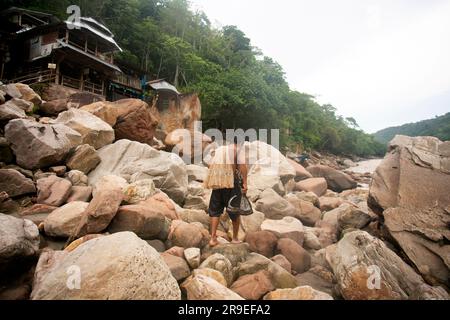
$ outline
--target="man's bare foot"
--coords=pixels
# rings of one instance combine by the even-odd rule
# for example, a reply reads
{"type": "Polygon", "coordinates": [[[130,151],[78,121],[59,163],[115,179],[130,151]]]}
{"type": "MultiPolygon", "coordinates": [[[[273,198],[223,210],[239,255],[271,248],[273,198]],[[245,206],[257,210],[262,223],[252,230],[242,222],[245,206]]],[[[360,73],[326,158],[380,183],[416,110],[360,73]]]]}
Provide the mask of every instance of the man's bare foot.
{"type": "Polygon", "coordinates": [[[231,243],[234,244],[239,244],[243,243],[243,242],[237,239],[233,239],[231,243]]]}
{"type": "Polygon", "coordinates": [[[209,241],[209,246],[212,247],[214,247],[218,245],[219,243],[217,239],[218,238],[211,238],[210,243],[209,241]]]}

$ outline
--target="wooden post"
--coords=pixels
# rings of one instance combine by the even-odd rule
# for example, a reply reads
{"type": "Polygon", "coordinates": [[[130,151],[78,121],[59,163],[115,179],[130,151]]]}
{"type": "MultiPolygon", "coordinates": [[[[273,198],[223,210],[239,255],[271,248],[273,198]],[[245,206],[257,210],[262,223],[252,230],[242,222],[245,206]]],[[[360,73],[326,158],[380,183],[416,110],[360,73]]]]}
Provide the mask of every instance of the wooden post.
{"type": "Polygon", "coordinates": [[[66,29],[65,41],[67,45],[69,41],[69,31],[70,30],[66,29]]]}
{"type": "Polygon", "coordinates": [[[55,74],[56,72],[55,79],[55,84],[58,85],[59,85],[59,79],[60,67],[60,63],[58,60],[56,63],[56,67],[55,74]]]}
{"type": "Polygon", "coordinates": [[[85,70],[81,69],[80,84],[80,91],[85,91],[83,90],[84,84],[84,71],[85,70]]]}

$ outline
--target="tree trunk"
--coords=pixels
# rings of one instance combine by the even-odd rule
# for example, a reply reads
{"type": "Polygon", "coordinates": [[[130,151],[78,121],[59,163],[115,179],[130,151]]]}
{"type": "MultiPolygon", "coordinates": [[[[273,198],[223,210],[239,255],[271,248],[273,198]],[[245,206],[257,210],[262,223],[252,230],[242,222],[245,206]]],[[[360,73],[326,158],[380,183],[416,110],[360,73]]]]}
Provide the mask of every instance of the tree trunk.
{"type": "Polygon", "coordinates": [[[176,67],[174,81],[174,86],[176,87],[178,86],[179,70],[179,64],[177,61],[176,67]]]}
{"type": "Polygon", "coordinates": [[[158,80],[159,78],[160,73],[162,66],[163,56],[161,54],[159,66],[157,76],[158,80]]]}

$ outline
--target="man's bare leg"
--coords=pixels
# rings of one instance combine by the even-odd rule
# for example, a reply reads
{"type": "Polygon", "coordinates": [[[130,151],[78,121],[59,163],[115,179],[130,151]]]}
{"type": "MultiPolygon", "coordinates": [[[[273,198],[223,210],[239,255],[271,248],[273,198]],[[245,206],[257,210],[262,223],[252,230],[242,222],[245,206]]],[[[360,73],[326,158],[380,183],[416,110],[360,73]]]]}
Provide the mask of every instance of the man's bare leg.
{"type": "Polygon", "coordinates": [[[237,219],[233,220],[232,219],[233,231],[233,236],[232,243],[241,243],[241,242],[238,238],[240,223],[240,216],[238,216],[237,219]]]}
{"type": "Polygon", "coordinates": [[[217,245],[218,245],[217,236],[217,230],[220,218],[218,217],[211,217],[211,228],[210,226],[211,239],[209,243],[210,246],[213,247],[217,245]]]}

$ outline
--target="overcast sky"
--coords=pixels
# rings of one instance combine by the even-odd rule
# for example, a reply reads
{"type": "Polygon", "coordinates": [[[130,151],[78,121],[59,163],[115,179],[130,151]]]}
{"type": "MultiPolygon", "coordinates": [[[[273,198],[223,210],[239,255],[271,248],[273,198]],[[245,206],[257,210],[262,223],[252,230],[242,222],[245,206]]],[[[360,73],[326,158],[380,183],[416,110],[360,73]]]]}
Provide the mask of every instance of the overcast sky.
{"type": "Polygon", "coordinates": [[[283,66],[288,81],[292,89],[315,95],[320,103],[330,103],[338,109],[338,113],[346,117],[354,117],[363,130],[370,133],[389,126],[413,122],[450,112],[450,0],[442,0],[269,0],[191,0],[193,8],[202,8],[215,26],[236,25],[252,40],[252,45],[261,49],[265,55],[272,57],[283,66]]]}

